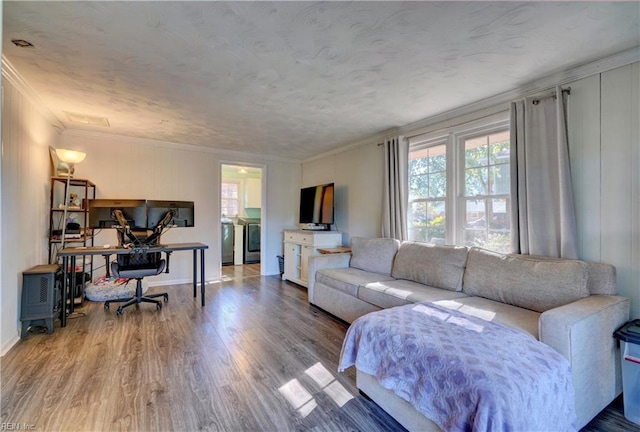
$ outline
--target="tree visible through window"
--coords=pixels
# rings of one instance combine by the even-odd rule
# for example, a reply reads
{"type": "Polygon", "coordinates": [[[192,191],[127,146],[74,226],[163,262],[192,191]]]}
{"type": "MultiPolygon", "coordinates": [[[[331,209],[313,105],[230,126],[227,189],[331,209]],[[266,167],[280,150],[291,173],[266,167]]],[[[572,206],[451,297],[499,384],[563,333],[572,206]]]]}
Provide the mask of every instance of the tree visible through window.
{"type": "Polygon", "coordinates": [[[431,242],[444,244],[446,240],[446,231],[447,159],[446,144],[440,144],[410,152],[409,169],[409,206],[408,210],[409,216],[409,239],[415,241],[431,242]]]}
{"type": "Polygon", "coordinates": [[[478,246],[502,252],[510,252],[510,222],[509,218],[510,208],[510,152],[509,131],[501,132],[463,140],[464,144],[464,186],[463,203],[464,213],[463,244],[469,246],[478,246]]]}
{"type": "Polygon", "coordinates": [[[481,247],[502,252],[510,252],[510,143],[508,120],[493,120],[493,124],[478,124],[472,129],[453,130],[445,135],[436,133],[415,138],[411,145],[409,157],[409,169],[408,230],[409,240],[443,244],[452,244],[481,247]]]}

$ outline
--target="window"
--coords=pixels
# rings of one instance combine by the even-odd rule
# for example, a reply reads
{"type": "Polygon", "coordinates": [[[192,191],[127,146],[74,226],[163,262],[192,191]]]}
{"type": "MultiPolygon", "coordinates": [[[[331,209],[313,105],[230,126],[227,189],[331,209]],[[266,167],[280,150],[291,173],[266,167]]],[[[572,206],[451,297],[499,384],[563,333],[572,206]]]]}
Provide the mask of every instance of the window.
{"type": "Polygon", "coordinates": [[[509,130],[461,140],[464,153],[464,169],[462,175],[463,192],[461,199],[461,206],[463,210],[462,237],[461,244],[468,246],[478,246],[501,252],[510,252],[510,227],[509,223],[510,205],[510,151],[509,130]]]}
{"type": "Polygon", "coordinates": [[[444,244],[446,240],[447,157],[446,143],[436,143],[410,152],[409,161],[409,204],[408,208],[409,222],[409,236],[410,240],[444,244]]]}
{"type": "Polygon", "coordinates": [[[410,240],[443,244],[452,244],[481,247],[502,252],[510,252],[510,146],[508,121],[503,114],[473,125],[448,132],[417,137],[410,140],[409,169],[408,235],[410,240]]]}
{"type": "Polygon", "coordinates": [[[239,214],[239,183],[231,182],[222,182],[221,187],[221,212],[223,217],[236,216],[239,214]]]}

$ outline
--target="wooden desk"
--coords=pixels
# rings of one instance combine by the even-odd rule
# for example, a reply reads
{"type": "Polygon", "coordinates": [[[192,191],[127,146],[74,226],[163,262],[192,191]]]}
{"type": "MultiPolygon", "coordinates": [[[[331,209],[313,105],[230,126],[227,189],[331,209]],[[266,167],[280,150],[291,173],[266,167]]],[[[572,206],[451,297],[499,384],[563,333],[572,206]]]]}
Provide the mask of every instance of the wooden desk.
{"type": "MultiPolygon", "coordinates": [[[[209,246],[201,243],[193,242],[195,243],[180,243],[168,244],[145,248],[124,248],[112,247],[108,248],[100,247],[81,247],[65,248],[59,251],[57,255],[62,258],[62,265],[63,279],[62,294],[61,327],[66,327],[67,315],[66,308],[67,298],[73,298],[73,294],[74,286],[69,287],[67,275],[67,269],[70,268],[70,280],[75,282],[76,278],[75,273],[76,261],[76,257],[81,256],[99,255],[104,256],[107,260],[112,255],[123,255],[143,251],[151,253],[156,252],[164,252],[168,254],[175,251],[193,250],[193,287],[194,299],[197,295],[197,251],[200,250],[200,274],[201,296],[201,305],[205,307],[205,267],[204,252],[209,246]]],[[[72,300],[69,305],[69,313],[73,313],[74,309],[74,301],[72,300]]]]}

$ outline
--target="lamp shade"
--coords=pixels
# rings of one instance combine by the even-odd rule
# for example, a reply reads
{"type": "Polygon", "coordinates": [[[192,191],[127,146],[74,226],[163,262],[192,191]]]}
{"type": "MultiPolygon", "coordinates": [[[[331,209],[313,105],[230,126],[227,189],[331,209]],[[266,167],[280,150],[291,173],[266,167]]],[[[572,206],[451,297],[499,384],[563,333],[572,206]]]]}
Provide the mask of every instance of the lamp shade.
{"type": "Polygon", "coordinates": [[[86,153],[71,150],[63,149],[56,149],[56,153],[60,161],[68,164],[73,165],[81,162],[86,158],[86,153]]]}

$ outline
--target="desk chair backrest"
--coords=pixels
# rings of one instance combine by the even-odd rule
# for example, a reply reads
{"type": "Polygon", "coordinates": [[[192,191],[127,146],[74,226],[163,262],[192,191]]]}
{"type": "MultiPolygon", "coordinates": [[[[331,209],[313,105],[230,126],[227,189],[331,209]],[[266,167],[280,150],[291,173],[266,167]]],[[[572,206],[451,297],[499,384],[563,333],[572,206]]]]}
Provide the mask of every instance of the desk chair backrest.
{"type": "Polygon", "coordinates": [[[117,234],[118,242],[119,247],[126,247],[124,246],[132,244],[136,247],[143,246],[148,247],[152,246],[156,246],[160,244],[160,235],[154,233],[154,231],[147,229],[130,229],[130,235],[125,234],[123,231],[118,230],[117,234]],[[133,238],[136,241],[132,241],[133,238]]]}
{"type": "Polygon", "coordinates": [[[126,278],[141,278],[147,276],[158,275],[164,270],[166,262],[161,257],[161,252],[132,252],[128,254],[117,255],[117,260],[111,263],[111,270],[114,276],[126,278]]]}

